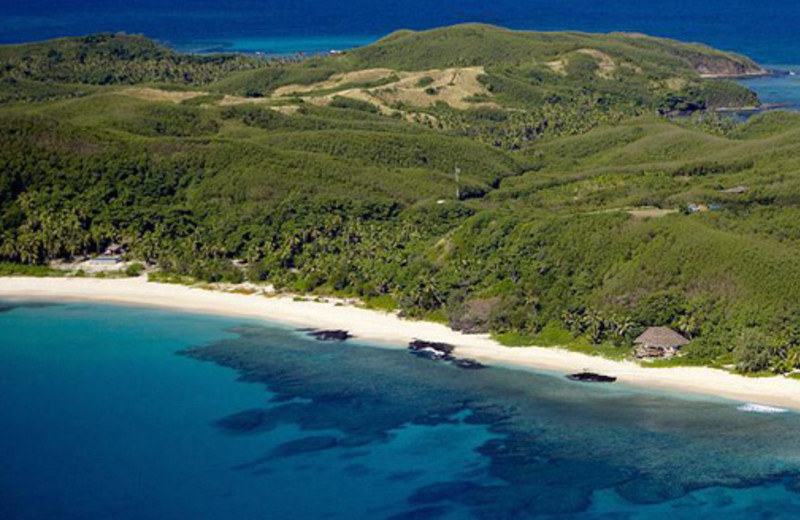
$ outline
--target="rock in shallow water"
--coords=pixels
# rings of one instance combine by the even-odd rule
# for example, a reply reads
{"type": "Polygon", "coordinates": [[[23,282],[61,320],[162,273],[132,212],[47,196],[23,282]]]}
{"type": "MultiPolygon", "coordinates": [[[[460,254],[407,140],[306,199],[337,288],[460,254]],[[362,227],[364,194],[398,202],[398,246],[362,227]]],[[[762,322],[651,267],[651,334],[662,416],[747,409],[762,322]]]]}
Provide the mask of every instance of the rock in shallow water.
{"type": "Polygon", "coordinates": [[[565,376],[569,379],[573,381],[593,383],[614,383],[617,379],[616,377],[603,375],[591,372],[582,372],[580,373],[572,374],[565,376]]]}
{"type": "Polygon", "coordinates": [[[307,333],[308,335],[320,341],[345,341],[353,337],[348,331],[344,330],[313,330],[307,333]]]}
{"type": "Polygon", "coordinates": [[[448,360],[453,360],[452,356],[443,353],[437,350],[430,348],[424,348],[420,349],[412,350],[410,352],[411,354],[421,358],[433,361],[448,360]]]}
{"type": "Polygon", "coordinates": [[[434,361],[450,361],[454,366],[464,369],[481,369],[486,367],[484,365],[472,359],[462,359],[452,355],[455,350],[455,346],[446,343],[425,341],[421,340],[415,340],[409,343],[409,350],[415,356],[434,361]]]}
{"type": "Polygon", "coordinates": [[[439,352],[444,355],[451,355],[455,349],[455,346],[446,343],[425,341],[421,340],[415,340],[409,343],[409,349],[413,351],[419,351],[427,349],[439,352]]]}

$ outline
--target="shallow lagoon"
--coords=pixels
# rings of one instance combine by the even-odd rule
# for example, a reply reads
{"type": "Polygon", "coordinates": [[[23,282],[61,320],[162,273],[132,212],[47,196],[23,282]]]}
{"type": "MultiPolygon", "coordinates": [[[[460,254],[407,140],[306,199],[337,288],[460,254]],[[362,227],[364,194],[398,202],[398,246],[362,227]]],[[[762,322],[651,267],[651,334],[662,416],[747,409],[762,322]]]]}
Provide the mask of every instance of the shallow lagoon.
{"type": "Polygon", "coordinates": [[[741,412],[733,402],[668,397],[618,386],[581,385],[555,376],[497,369],[470,371],[413,357],[403,351],[310,340],[292,329],[233,319],[182,314],[149,309],[71,303],[45,306],[7,305],[0,314],[0,431],[0,510],[4,518],[107,518],[112,519],[199,518],[276,519],[493,518],[794,518],[800,503],[800,441],[794,433],[800,425],[799,414],[768,415],[741,412]]]}
{"type": "Polygon", "coordinates": [[[778,75],[741,80],[739,83],[756,92],[763,103],[769,105],[777,105],[784,109],[793,110],[800,110],[800,67],[796,66],[779,66],[767,66],[768,69],[780,71],[778,75]]]}

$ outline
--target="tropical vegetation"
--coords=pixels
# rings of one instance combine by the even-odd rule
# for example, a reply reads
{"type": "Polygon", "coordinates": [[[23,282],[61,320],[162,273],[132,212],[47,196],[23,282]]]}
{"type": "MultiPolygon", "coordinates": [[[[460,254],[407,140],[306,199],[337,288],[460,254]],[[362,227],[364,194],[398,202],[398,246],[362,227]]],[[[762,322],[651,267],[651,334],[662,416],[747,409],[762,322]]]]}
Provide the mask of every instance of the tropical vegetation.
{"type": "Polygon", "coordinates": [[[125,243],[130,259],[159,268],[162,277],[236,283],[247,280],[291,291],[357,296],[371,306],[398,308],[407,316],[441,320],[468,332],[490,331],[509,344],[557,344],[617,356],[630,352],[632,340],[647,326],[668,325],[693,340],[680,362],[733,365],[746,372],[792,372],[800,361],[800,138],[800,115],[768,112],[743,122],[716,113],[714,107],[755,107],[758,98],[746,88],[720,77],[762,71],[747,58],[696,45],[626,34],[524,33],[471,25],[421,32],[402,31],[362,49],[300,61],[230,55],[184,56],[137,36],[103,35],[0,48],[0,260],[0,274],[53,274],[46,266],[53,260],[99,254],[111,242],[125,243]],[[465,84],[478,92],[459,100],[446,94],[465,84]],[[442,83],[443,71],[468,79],[442,83]]]}

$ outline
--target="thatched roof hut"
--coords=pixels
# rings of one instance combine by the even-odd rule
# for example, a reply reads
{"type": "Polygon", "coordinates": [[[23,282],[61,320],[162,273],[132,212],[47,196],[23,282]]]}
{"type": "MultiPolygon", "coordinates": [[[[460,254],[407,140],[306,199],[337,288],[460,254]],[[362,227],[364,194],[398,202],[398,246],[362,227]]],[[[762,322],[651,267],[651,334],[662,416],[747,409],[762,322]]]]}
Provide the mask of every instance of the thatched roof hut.
{"type": "Polygon", "coordinates": [[[679,348],[689,344],[689,341],[682,335],[667,327],[650,327],[645,332],[635,339],[634,343],[638,345],[644,345],[653,347],[670,348],[679,348]]]}
{"type": "Polygon", "coordinates": [[[637,357],[670,357],[675,355],[681,347],[688,345],[690,341],[677,332],[667,327],[651,327],[633,341],[639,347],[636,352],[637,357]]]}

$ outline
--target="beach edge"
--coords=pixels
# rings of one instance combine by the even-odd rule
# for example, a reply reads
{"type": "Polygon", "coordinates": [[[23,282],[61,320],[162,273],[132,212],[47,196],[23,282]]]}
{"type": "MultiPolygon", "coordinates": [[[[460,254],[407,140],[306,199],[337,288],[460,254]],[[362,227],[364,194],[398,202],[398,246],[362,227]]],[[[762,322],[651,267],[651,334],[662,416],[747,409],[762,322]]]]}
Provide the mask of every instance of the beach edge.
{"type": "Polygon", "coordinates": [[[800,381],[783,377],[749,378],[709,367],[683,367],[655,368],[643,367],[631,361],[617,361],[554,347],[506,347],[493,340],[487,334],[467,335],[437,323],[401,319],[396,314],[325,301],[302,300],[284,295],[243,294],[211,290],[183,285],[148,282],[145,277],[120,279],[0,277],[0,299],[76,300],[123,305],[155,307],[204,314],[258,319],[290,326],[348,330],[361,342],[403,349],[413,339],[455,344],[460,357],[474,359],[486,364],[515,369],[569,373],[587,370],[617,377],[620,383],[646,388],[727,399],[734,401],[782,407],[800,411],[800,381]]]}

